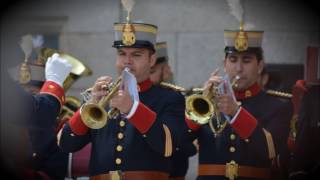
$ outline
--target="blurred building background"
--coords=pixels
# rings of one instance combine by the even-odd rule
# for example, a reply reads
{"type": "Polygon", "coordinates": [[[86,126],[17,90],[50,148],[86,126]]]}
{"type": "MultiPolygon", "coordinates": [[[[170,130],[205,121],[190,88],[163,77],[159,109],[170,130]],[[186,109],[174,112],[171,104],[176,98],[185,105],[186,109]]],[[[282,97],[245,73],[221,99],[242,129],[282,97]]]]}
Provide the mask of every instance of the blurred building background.
{"type": "MultiPolygon", "coordinates": [[[[114,66],[115,58],[115,51],[112,47],[114,37],[113,28],[113,22],[123,21],[126,14],[119,0],[33,0],[11,3],[1,12],[1,74],[5,71],[4,64],[14,67],[23,61],[24,55],[19,45],[20,38],[26,34],[40,34],[44,36],[45,47],[58,49],[77,58],[93,70],[92,76],[80,78],[66,94],[80,97],[79,93],[92,85],[98,76],[105,75],[117,76],[114,66]]],[[[136,0],[132,15],[132,20],[154,24],[159,27],[158,40],[168,42],[169,60],[173,70],[175,83],[184,87],[201,86],[213,70],[219,67],[223,69],[224,48],[223,29],[239,29],[239,23],[231,13],[226,0],[136,0]]],[[[245,11],[244,18],[246,22],[253,25],[252,30],[264,30],[263,47],[265,51],[265,59],[267,63],[279,68],[278,73],[285,72],[286,75],[295,74],[294,79],[303,78],[304,70],[303,66],[306,60],[308,46],[320,46],[320,17],[317,9],[312,2],[288,0],[243,0],[243,6],[245,11]],[[289,67],[289,71],[282,71],[284,67],[289,67]]],[[[196,157],[193,157],[188,177],[194,179],[196,172],[196,157]]]]}

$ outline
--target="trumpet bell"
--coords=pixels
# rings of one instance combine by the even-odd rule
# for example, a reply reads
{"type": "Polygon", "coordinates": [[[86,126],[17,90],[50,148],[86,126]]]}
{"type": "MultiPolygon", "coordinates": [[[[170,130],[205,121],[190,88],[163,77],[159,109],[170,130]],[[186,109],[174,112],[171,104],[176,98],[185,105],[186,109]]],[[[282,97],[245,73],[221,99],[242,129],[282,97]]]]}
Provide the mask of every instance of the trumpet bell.
{"type": "Polygon", "coordinates": [[[102,97],[100,101],[96,103],[90,102],[85,103],[81,108],[80,110],[80,114],[83,121],[86,126],[92,129],[99,129],[105,126],[107,123],[109,119],[114,118],[119,115],[118,110],[114,108],[110,108],[107,112],[104,108],[106,107],[106,105],[110,103],[110,101],[113,96],[118,90],[121,84],[121,75],[117,80],[110,85],[106,90],[108,93],[106,96],[102,97]]]}
{"type": "Polygon", "coordinates": [[[186,109],[185,114],[189,119],[194,121],[199,124],[204,124],[208,123],[211,118],[212,114],[214,111],[214,109],[211,101],[207,98],[202,95],[198,94],[194,94],[189,96],[186,98],[186,109]]]}
{"type": "Polygon", "coordinates": [[[107,112],[95,103],[87,103],[83,105],[80,110],[80,114],[84,124],[88,127],[92,129],[99,129],[105,126],[107,122],[108,116],[107,112]]]}

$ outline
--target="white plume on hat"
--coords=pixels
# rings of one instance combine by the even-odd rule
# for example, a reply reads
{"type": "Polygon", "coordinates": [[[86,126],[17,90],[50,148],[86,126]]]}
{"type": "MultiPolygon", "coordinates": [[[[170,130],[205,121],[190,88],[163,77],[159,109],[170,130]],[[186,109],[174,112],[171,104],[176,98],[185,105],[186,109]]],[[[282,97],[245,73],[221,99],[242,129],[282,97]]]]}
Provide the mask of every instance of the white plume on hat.
{"type": "MultiPolygon", "coordinates": [[[[42,47],[44,42],[44,38],[43,35],[37,34],[39,35],[34,35],[33,38],[33,47],[35,50],[38,56],[40,55],[40,51],[42,47]]],[[[40,62],[40,59],[37,60],[40,62]]]]}
{"type": "Polygon", "coordinates": [[[23,36],[22,37],[22,38],[20,42],[20,46],[22,49],[25,55],[25,61],[27,61],[30,56],[31,55],[33,46],[32,35],[28,34],[23,36]]]}
{"type": "Polygon", "coordinates": [[[244,29],[249,30],[254,28],[254,25],[250,23],[244,22],[244,9],[241,3],[241,0],[227,0],[228,5],[230,8],[230,14],[234,16],[239,22],[239,23],[242,22],[244,23],[244,29]]]}
{"type": "Polygon", "coordinates": [[[133,0],[121,0],[122,5],[123,5],[126,10],[126,12],[127,10],[129,14],[131,12],[133,7],[135,3],[135,1],[133,0]]]}
{"type": "Polygon", "coordinates": [[[35,35],[35,37],[34,35],[32,39],[33,45],[33,47],[36,48],[41,48],[44,42],[44,40],[43,35],[35,35]]]}

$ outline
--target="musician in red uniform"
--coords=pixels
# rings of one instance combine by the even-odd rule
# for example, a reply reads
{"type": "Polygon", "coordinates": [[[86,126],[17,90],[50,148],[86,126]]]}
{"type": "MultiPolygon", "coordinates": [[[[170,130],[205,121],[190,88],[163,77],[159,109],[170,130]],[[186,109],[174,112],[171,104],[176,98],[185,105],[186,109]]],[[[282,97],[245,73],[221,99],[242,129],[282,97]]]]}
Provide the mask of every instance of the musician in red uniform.
{"type": "MultiPolygon", "coordinates": [[[[23,128],[28,130],[30,139],[26,137],[21,137],[30,142],[30,150],[28,147],[24,147],[27,153],[26,162],[22,164],[17,164],[13,165],[13,172],[21,178],[36,179],[44,179],[51,178],[58,179],[59,175],[58,174],[62,168],[56,169],[55,173],[53,173],[55,167],[61,167],[57,160],[60,156],[56,152],[61,152],[61,149],[57,146],[54,126],[56,122],[56,117],[59,115],[61,108],[65,101],[64,90],[62,85],[71,70],[71,66],[65,59],[61,58],[58,54],[54,54],[52,57],[48,58],[45,69],[45,81],[40,82],[35,76],[23,76],[31,78],[22,79],[27,82],[29,87],[32,86],[41,87],[40,92],[34,95],[24,90],[10,79],[7,75],[4,83],[7,85],[4,89],[4,97],[7,101],[10,97],[13,106],[5,106],[3,110],[4,114],[2,119],[4,119],[23,128]],[[38,131],[44,129],[47,131],[41,131],[40,138],[38,131]],[[55,154],[59,156],[52,156],[52,154],[55,154]]],[[[36,68],[45,68],[40,65],[36,68]]],[[[24,136],[23,131],[19,136],[24,136]]],[[[18,157],[13,157],[12,161],[18,157]]],[[[64,179],[63,175],[60,179],[64,179]]],[[[19,134],[20,132],[14,132],[19,134]]]]}
{"type": "Polygon", "coordinates": [[[289,172],[289,179],[294,180],[315,179],[319,178],[320,172],[320,158],[319,153],[320,145],[319,141],[320,135],[320,115],[319,111],[320,99],[320,83],[309,83],[305,81],[303,85],[301,80],[297,83],[304,92],[304,94],[300,104],[300,110],[298,114],[298,123],[297,134],[294,147],[292,160],[291,160],[289,172]]]}
{"type": "MultiPolygon", "coordinates": [[[[169,89],[153,85],[150,79],[150,69],[156,62],[155,45],[157,31],[157,27],[151,24],[137,23],[114,23],[115,35],[115,40],[113,45],[116,49],[117,53],[116,67],[119,74],[124,73],[125,68],[130,69],[129,73],[133,74],[137,82],[137,88],[133,89],[138,92],[139,98],[133,98],[129,94],[127,83],[121,88],[112,97],[106,108],[113,107],[119,110],[121,115],[110,118],[105,126],[99,129],[88,128],[85,124],[81,116],[82,106],[65,126],[62,131],[60,142],[60,146],[66,151],[73,152],[80,149],[90,142],[92,143],[89,172],[92,179],[112,179],[113,177],[129,179],[168,179],[170,170],[170,158],[174,150],[177,146],[182,127],[187,125],[184,122],[184,97],[179,93],[169,89]]],[[[111,78],[106,76],[97,79],[93,87],[92,92],[93,102],[97,102],[102,96],[106,95],[103,87],[110,84],[111,78]]]]}
{"type": "Polygon", "coordinates": [[[210,119],[207,124],[201,125],[187,117],[186,121],[190,127],[189,135],[198,138],[199,146],[199,160],[198,179],[204,180],[209,179],[223,179],[227,178],[232,179],[236,178],[243,179],[251,178],[258,179],[266,179],[271,178],[271,166],[277,155],[286,145],[289,129],[289,123],[292,113],[292,107],[290,101],[283,101],[276,97],[268,94],[261,89],[257,82],[258,78],[264,67],[263,52],[261,45],[263,35],[263,31],[245,31],[240,28],[240,31],[224,31],[225,43],[225,48],[224,71],[227,76],[219,76],[217,71],[213,72],[204,87],[206,93],[211,92],[215,87],[219,90],[214,99],[218,113],[210,119]],[[221,118],[219,122],[216,120],[219,114],[221,118]],[[232,86],[234,93],[233,97],[233,91],[229,89],[232,86]]]}

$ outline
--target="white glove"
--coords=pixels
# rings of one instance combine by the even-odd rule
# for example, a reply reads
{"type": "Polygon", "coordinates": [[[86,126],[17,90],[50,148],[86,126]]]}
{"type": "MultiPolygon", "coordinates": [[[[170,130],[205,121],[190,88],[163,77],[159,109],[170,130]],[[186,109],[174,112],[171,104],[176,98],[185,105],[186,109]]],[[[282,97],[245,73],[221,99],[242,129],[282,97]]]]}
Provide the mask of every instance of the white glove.
{"type": "Polygon", "coordinates": [[[59,58],[59,54],[55,53],[50,57],[49,57],[46,63],[45,70],[45,76],[47,81],[52,81],[58,84],[62,87],[63,87],[63,83],[71,71],[72,67],[72,65],[70,64],[64,59],[60,57],[59,58]]]}

